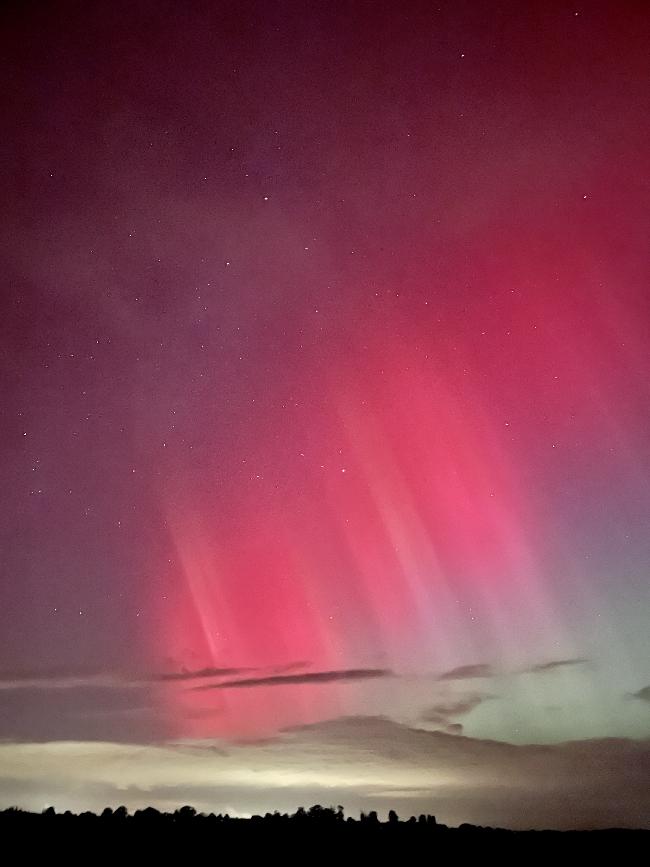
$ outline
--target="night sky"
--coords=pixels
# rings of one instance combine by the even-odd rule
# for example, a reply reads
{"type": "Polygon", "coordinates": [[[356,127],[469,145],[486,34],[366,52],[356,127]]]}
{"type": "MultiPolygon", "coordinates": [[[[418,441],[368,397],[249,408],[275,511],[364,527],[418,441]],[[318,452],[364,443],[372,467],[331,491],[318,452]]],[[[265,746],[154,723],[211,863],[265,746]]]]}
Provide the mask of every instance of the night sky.
{"type": "Polygon", "coordinates": [[[650,813],[650,190],[650,16],[646,3],[620,2],[169,2],[4,3],[0,25],[3,60],[0,221],[1,483],[0,514],[0,807],[95,809],[118,804],[250,813],[317,803],[404,813],[431,812],[444,821],[527,827],[647,826],[650,813]]]}

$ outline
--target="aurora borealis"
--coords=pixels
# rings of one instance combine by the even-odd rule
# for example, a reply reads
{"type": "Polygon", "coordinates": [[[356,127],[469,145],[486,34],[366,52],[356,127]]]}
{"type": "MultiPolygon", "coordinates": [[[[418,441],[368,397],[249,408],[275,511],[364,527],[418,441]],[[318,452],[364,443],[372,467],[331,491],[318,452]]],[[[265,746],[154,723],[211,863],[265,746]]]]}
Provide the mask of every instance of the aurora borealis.
{"type": "Polygon", "coordinates": [[[319,802],[364,809],[436,812],[442,819],[527,827],[647,826],[650,761],[650,532],[650,395],[648,10],[636,3],[331,2],[137,3],[12,3],[3,9],[2,46],[9,71],[3,107],[1,348],[3,361],[0,616],[0,807],[99,809],[106,804],[179,806],[242,814],[319,802]]]}

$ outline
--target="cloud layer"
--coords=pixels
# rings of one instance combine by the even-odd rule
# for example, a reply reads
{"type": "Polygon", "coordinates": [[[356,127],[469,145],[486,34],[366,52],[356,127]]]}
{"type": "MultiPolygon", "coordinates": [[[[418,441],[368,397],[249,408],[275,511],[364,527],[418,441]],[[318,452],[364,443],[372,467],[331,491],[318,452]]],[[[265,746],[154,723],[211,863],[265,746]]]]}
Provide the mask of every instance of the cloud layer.
{"type": "Polygon", "coordinates": [[[416,729],[379,717],[352,717],[287,730],[276,739],[256,744],[228,745],[212,742],[187,742],[146,746],[127,744],[74,742],[39,744],[0,743],[0,806],[17,804],[37,810],[52,802],[57,808],[94,809],[124,803],[132,809],[150,804],[165,810],[190,802],[202,810],[247,814],[268,809],[290,809],[309,803],[342,803],[349,811],[396,808],[402,815],[427,811],[450,824],[465,822],[516,827],[647,827],[650,813],[650,742],[618,739],[521,746],[416,729]]]}

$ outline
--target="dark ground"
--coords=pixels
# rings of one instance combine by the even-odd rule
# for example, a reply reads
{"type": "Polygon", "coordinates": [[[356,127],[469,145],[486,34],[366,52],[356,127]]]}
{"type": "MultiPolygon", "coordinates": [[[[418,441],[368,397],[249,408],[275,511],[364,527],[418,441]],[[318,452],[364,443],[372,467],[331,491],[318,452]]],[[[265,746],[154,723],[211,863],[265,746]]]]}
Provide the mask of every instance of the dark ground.
{"type": "Polygon", "coordinates": [[[391,859],[486,856],[492,859],[510,854],[529,860],[548,855],[563,857],[620,857],[641,855],[650,840],[650,831],[619,829],[588,831],[512,831],[463,825],[456,829],[437,824],[433,816],[423,816],[407,820],[379,822],[373,813],[356,821],[331,808],[315,808],[292,815],[269,814],[248,819],[196,814],[192,808],[186,807],[168,815],[149,808],[129,815],[124,808],[104,811],[101,816],[91,813],[56,813],[51,809],[40,814],[11,809],[0,813],[0,835],[5,851],[20,852],[20,860],[53,855],[96,863],[126,857],[151,858],[180,861],[190,856],[202,856],[210,859],[252,857],[275,861],[280,858],[310,863],[328,860],[382,861],[391,859]]]}

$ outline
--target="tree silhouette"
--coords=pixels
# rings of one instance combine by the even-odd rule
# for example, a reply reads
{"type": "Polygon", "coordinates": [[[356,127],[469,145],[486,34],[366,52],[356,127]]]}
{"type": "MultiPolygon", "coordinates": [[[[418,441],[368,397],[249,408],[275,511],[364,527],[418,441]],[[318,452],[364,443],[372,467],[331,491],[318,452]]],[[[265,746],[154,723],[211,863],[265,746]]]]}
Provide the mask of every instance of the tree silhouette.
{"type": "MultiPolygon", "coordinates": [[[[380,820],[376,811],[361,814],[360,818],[346,817],[342,805],[325,807],[317,804],[307,809],[299,808],[291,815],[275,811],[245,819],[232,818],[227,815],[200,814],[191,806],[180,807],[173,813],[160,812],[151,806],[139,809],[129,816],[126,806],[104,809],[99,816],[88,811],[75,816],[69,809],[59,814],[51,806],[36,814],[14,807],[0,812],[0,834],[9,852],[11,846],[41,846],[46,858],[58,847],[82,846],[91,858],[104,851],[108,845],[117,842],[116,858],[131,845],[142,842],[151,852],[157,847],[167,860],[173,843],[183,841],[183,849],[177,850],[180,859],[188,841],[207,850],[216,846],[222,853],[241,853],[250,850],[255,857],[266,858],[270,852],[282,851],[288,843],[303,852],[306,859],[323,853],[323,847],[333,844],[336,855],[359,859],[401,859],[408,846],[423,847],[454,858],[459,852],[484,855],[488,840],[497,840],[500,847],[506,841],[533,846],[538,856],[542,841],[553,842],[574,857],[581,857],[592,840],[597,842],[599,858],[610,844],[612,855],[620,854],[622,842],[642,846],[649,836],[644,831],[564,832],[511,832],[466,824],[454,829],[437,824],[435,816],[423,814],[401,822],[396,811],[391,809],[385,822],[380,820]],[[454,854],[455,841],[462,841],[462,846],[454,854]]],[[[501,848],[492,852],[501,858],[501,848]]]]}

